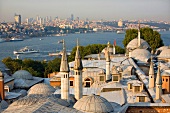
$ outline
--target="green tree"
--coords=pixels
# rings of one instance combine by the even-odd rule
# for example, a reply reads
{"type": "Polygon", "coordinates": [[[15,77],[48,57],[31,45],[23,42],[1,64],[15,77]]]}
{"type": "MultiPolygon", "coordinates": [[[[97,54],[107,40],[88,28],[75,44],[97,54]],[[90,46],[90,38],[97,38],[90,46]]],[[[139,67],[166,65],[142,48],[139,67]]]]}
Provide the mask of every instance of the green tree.
{"type": "Polygon", "coordinates": [[[45,77],[47,77],[48,74],[54,72],[59,72],[60,71],[60,67],[61,59],[60,58],[56,58],[53,60],[48,62],[47,66],[45,67],[44,76],[45,77]]]}
{"type": "MultiPolygon", "coordinates": [[[[160,36],[159,32],[155,31],[153,31],[153,29],[147,27],[145,28],[141,28],[140,30],[141,34],[141,38],[145,40],[151,47],[151,49],[155,51],[156,49],[157,48],[158,48],[164,45],[162,40],[161,38],[161,34],[160,36]]],[[[128,29],[127,31],[126,29],[126,34],[124,39],[123,42],[125,48],[127,45],[130,41],[138,36],[138,30],[136,29],[128,29]]]]}

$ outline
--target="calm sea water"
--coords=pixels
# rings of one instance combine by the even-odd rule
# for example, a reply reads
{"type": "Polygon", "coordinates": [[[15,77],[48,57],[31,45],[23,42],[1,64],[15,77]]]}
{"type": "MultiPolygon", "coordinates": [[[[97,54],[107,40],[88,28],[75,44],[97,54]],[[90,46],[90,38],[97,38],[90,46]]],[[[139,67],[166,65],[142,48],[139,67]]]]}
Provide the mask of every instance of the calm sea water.
{"type": "MultiPolygon", "coordinates": [[[[61,51],[62,49],[62,44],[57,42],[60,41],[58,40],[65,39],[66,47],[67,50],[71,51],[74,46],[75,48],[76,44],[76,40],[78,37],[80,44],[80,45],[85,46],[89,44],[107,44],[107,43],[109,40],[112,45],[114,40],[116,40],[117,45],[123,47],[122,41],[123,41],[125,34],[117,34],[113,32],[108,32],[110,33],[99,33],[81,34],[69,34],[66,36],[56,37],[58,36],[46,37],[42,37],[26,39],[24,41],[14,42],[6,42],[0,43],[0,60],[1,60],[6,57],[9,57],[16,58],[16,54],[15,56],[13,53],[14,50],[18,50],[26,46],[27,46],[36,50],[37,50],[41,51],[39,53],[29,54],[23,54],[18,57],[21,59],[28,58],[36,60],[51,60],[55,58],[55,56],[52,57],[47,54],[52,53],[53,53],[57,51],[61,51]],[[39,39],[41,38],[42,40],[39,39]]],[[[170,45],[170,31],[166,31],[168,32],[162,32],[160,33],[165,45],[170,45]]]]}

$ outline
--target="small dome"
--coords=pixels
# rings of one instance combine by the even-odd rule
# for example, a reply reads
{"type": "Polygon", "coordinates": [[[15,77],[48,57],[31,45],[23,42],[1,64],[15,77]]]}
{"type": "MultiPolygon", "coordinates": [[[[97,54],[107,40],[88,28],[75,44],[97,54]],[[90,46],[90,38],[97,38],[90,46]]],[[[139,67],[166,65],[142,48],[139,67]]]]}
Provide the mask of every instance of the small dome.
{"type": "Polygon", "coordinates": [[[38,83],[40,84],[37,84],[31,87],[28,92],[28,95],[32,94],[39,95],[49,95],[54,93],[55,92],[55,88],[52,87],[52,86],[42,83],[38,83]]]}
{"type": "Polygon", "coordinates": [[[137,60],[138,60],[142,61],[147,62],[150,57],[151,57],[151,53],[147,50],[143,49],[134,49],[136,50],[132,51],[131,56],[132,57],[136,59],[137,60]]]}
{"type": "Polygon", "coordinates": [[[104,98],[100,96],[95,95],[93,94],[94,95],[84,97],[77,101],[73,107],[78,110],[82,111],[83,112],[87,112],[100,113],[104,113],[113,112],[114,110],[111,104],[104,98]]]}
{"type": "Polygon", "coordinates": [[[158,48],[155,53],[157,55],[158,55],[164,50],[169,48],[169,46],[163,46],[159,48],[158,48]]]}
{"type": "MultiPolygon", "coordinates": [[[[129,49],[133,49],[131,50],[138,48],[138,39],[136,38],[132,40],[128,43],[128,44],[126,48],[129,49]]],[[[149,44],[145,41],[146,40],[141,39],[141,48],[145,49],[150,48],[149,44]]]]}
{"type": "Polygon", "coordinates": [[[17,71],[11,76],[16,79],[21,79],[32,80],[33,78],[33,77],[28,71],[24,70],[21,70],[17,71]]]}
{"type": "Polygon", "coordinates": [[[0,103],[0,107],[1,109],[5,109],[8,108],[8,103],[4,100],[3,99],[0,103]]]}
{"type": "Polygon", "coordinates": [[[170,58],[170,49],[166,49],[162,50],[162,51],[158,57],[165,58],[170,58]]]}

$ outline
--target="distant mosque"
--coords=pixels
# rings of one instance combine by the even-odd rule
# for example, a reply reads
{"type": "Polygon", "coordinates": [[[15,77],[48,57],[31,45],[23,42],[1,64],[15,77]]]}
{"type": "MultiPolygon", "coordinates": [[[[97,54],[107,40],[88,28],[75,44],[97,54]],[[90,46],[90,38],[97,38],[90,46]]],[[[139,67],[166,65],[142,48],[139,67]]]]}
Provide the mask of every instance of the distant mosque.
{"type": "Polygon", "coordinates": [[[1,95],[0,111],[4,113],[19,112],[46,112],[63,113],[67,112],[74,113],[129,113],[133,112],[134,113],[154,112],[165,113],[170,112],[170,48],[166,46],[157,49],[156,54],[150,53],[151,49],[148,43],[144,40],[140,38],[140,25],[139,23],[138,33],[138,37],[129,42],[126,48],[126,55],[116,54],[115,43],[111,48],[109,41],[106,48],[101,53],[97,54],[87,55],[84,60],[81,59],[78,40],[77,41],[77,48],[75,57],[75,61],[68,62],[67,58],[65,41],[63,44],[63,51],[60,68],[60,72],[56,73],[55,72],[49,75],[50,79],[44,78],[34,77],[28,72],[24,70],[20,70],[16,72],[11,76],[9,76],[9,70],[0,65],[1,72],[0,75],[0,97],[1,95]]]}

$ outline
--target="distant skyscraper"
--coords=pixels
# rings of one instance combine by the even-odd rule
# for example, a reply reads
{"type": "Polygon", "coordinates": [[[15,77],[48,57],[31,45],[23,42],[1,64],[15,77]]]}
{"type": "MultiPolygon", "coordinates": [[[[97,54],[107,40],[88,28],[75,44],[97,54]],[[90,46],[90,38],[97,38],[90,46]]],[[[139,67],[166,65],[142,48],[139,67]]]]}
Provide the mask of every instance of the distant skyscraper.
{"type": "Polygon", "coordinates": [[[71,15],[71,21],[75,20],[74,19],[74,15],[72,13],[71,15]]]}
{"type": "Polygon", "coordinates": [[[20,25],[21,25],[21,15],[19,15],[15,14],[14,18],[15,20],[15,24],[20,25]]]}

